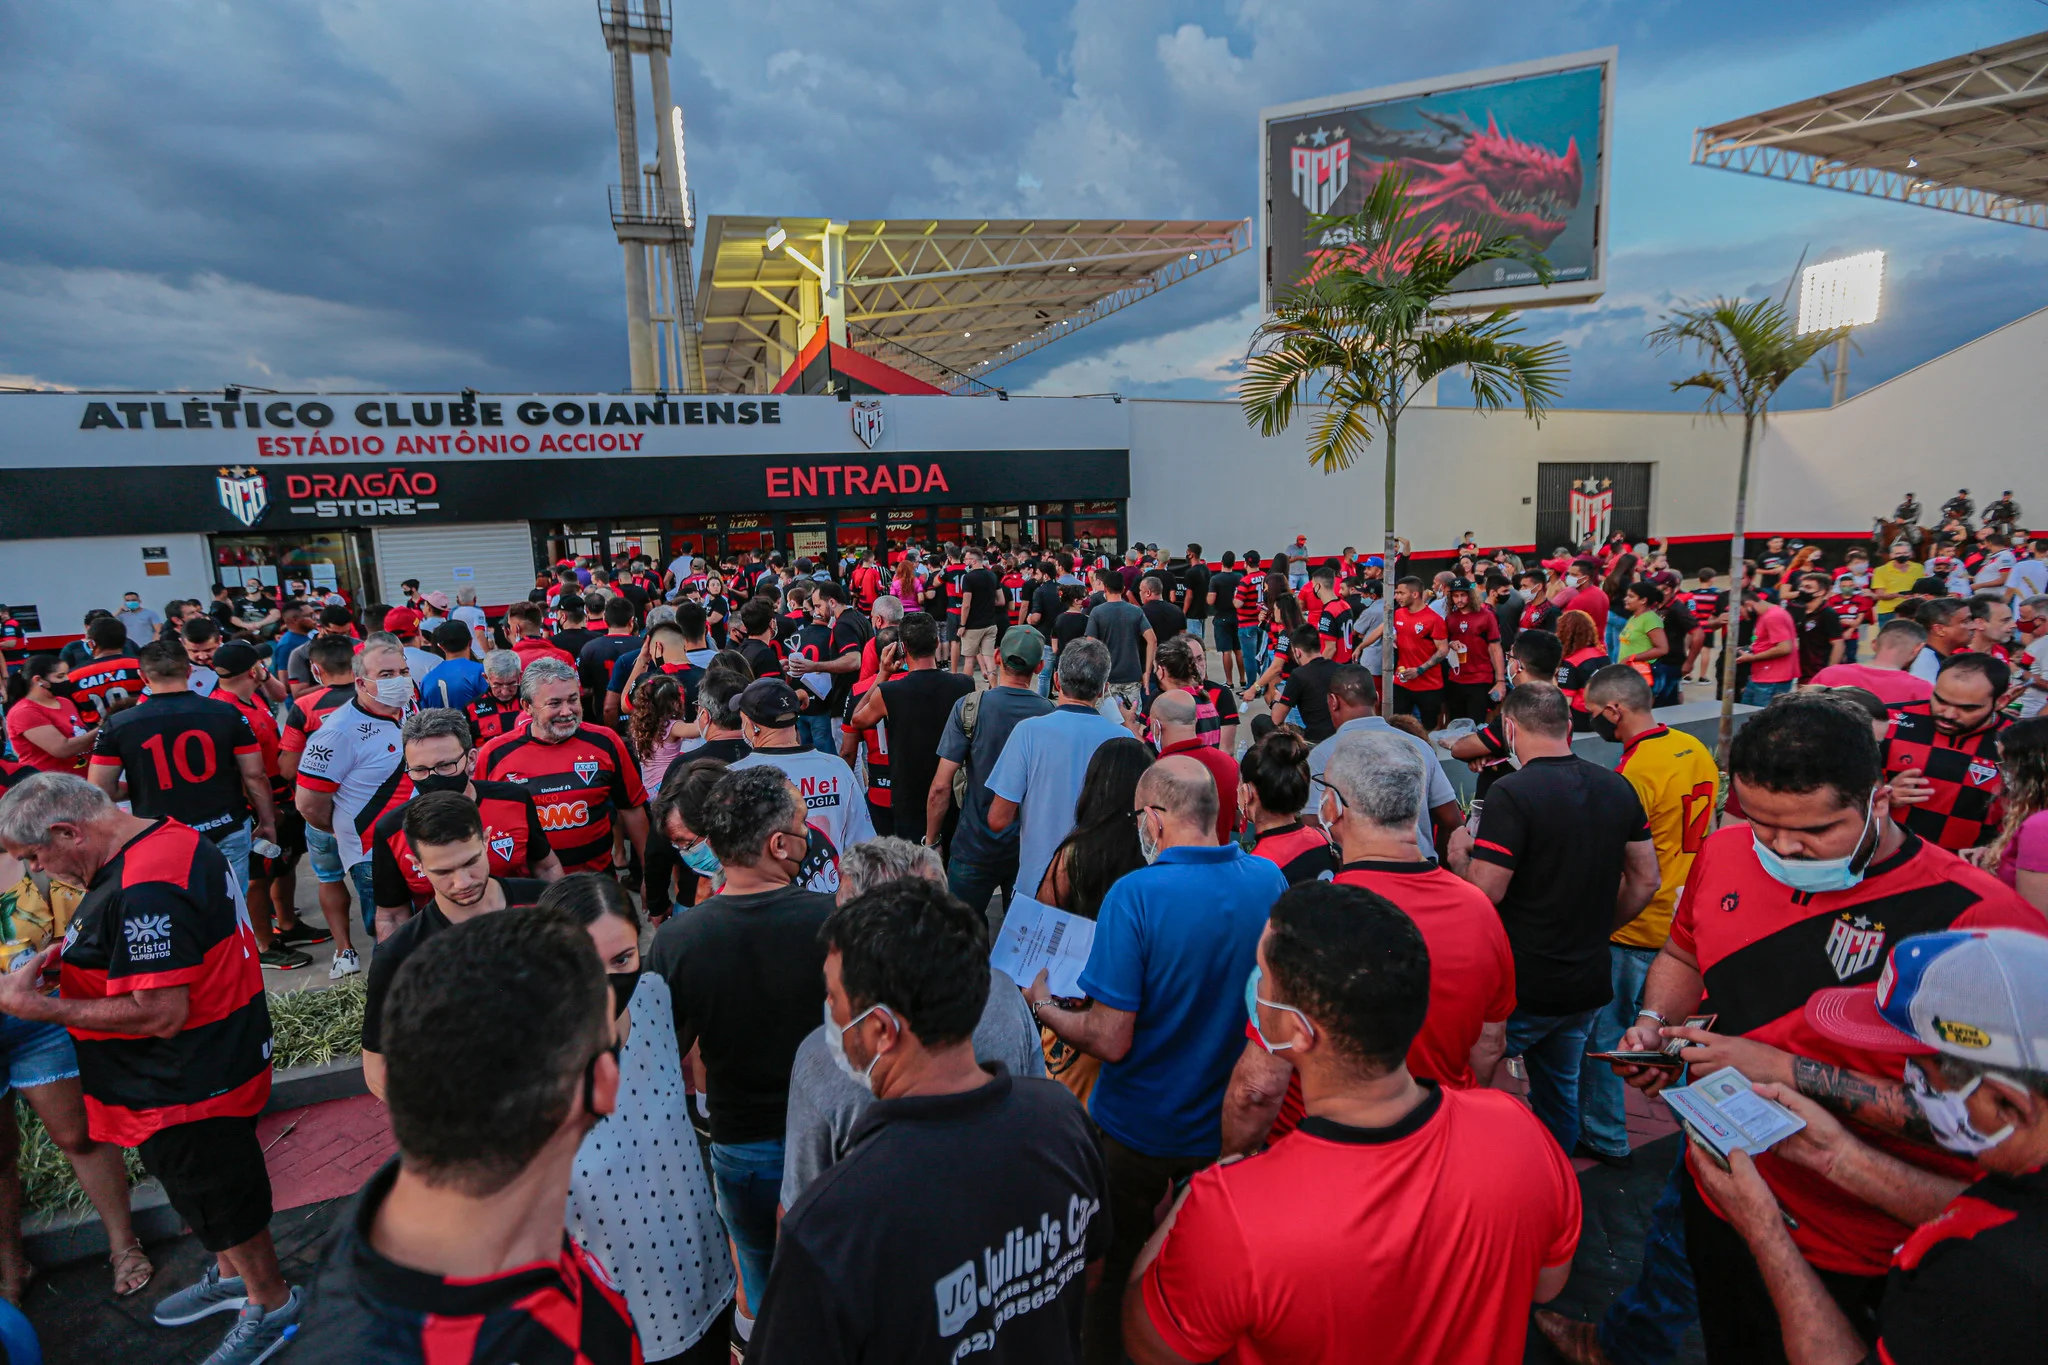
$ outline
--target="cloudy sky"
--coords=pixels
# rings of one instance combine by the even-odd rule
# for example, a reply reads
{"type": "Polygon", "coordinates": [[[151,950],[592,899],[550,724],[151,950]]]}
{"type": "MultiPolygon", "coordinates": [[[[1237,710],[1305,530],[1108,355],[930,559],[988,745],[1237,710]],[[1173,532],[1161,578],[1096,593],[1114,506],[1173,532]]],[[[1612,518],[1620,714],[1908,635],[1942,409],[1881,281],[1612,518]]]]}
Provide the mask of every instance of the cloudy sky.
{"type": "MultiPolygon", "coordinates": [[[[1571,345],[1570,406],[1668,408],[1673,361],[1644,353],[1640,337],[1673,301],[1781,289],[1794,262],[1880,247],[1892,253],[1885,318],[1862,337],[1851,386],[1861,388],[2048,303],[2048,234],[1688,166],[1693,128],[2048,27],[2048,8],[2033,0],[1951,3],[1622,0],[1399,3],[1355,0],[677,0],[673,87],[688,116],[690,171],[702,214],[1229,217],[1253,211],[1260,106],[1610,44],[1621,49],[1611,189],[1611,287],[1600,305],[1531,314],[1530,333],[1571,345]]],[[[621,266],[605,209],[605,186],[617,176],[606,61],[593,0],[0,0],[0,383],[122,387],[613,389],[625,384],[621,266]]],[[[1001,372],[1013,390],[1224,396],[1257,310],[1249,253],[1001,372]]],[[[1815,375],[1791,401],[1825,401],[1815,375]]]]}

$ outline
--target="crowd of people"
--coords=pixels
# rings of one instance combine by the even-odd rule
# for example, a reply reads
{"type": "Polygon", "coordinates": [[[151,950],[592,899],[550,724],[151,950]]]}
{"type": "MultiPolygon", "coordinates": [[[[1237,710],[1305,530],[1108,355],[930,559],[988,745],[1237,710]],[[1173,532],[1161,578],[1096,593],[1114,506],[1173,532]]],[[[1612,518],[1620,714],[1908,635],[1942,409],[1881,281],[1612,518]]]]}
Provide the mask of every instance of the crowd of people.
{"type": "MultiPolygon", "coordinates": [[[[560,563],[499,614],[408,581],[398,606],[276,596],[258,580],[153,612],[133,593],[58,654],[10,653],[0,824],[6,1074],[72,1164],[108,1231],[113,1293],[140,1294],[156,1271],[133,1229],[120,1149],[133,1148],[213,1259],[152,1310],[163,1326],[233,1316],[208,1365],[265,1361],[834,1361],[1520,1361],[1532,1323],[1570,1361],[1669,1362],[1696,1323],[1712,1362],[1971,1359],[2039,1332],[2048,1199],[2048,566],[2006,525],[1843,557],[1777,538],[1730,573],[1676,570],[1667,545],[1590,544],[1539,558],[1463,546],[1430,578],[1377,554],[1097,553],[992,545],[862,548],[828,564],[774,554],[560,563]],[[264,973],[305,971],[326,943],[332,980],[364,992],[363,1079],[387,1107],[398,1153],[344,1212],[312,1278],[289,1284],[271,1242],[272,1194],[255,1126],[273,1081],[264,973]],[[1639,1279],[1596,1324],[1541,1310],[1569,1279],[1584,1219],[1574,1161],[1632,1166],[1626,1089],[1658,1092],[1732,1068],[1805,1125],[1756,1159],[1686,1143],[1651,1214],[1639,1279]],[[1045,907],[1092,935],[1071,994],[991,965],[1008,916],[1045,907]],[[1726,758],[1657,712],[1723,672],[1731,648],[1744,721],[1726,758]],[[299,860],[310,864],[317,913],[298,908],[299,860]]],[[[0,1294],[25,1292],[17,1175],[0,1176],[0,1294]]]]}

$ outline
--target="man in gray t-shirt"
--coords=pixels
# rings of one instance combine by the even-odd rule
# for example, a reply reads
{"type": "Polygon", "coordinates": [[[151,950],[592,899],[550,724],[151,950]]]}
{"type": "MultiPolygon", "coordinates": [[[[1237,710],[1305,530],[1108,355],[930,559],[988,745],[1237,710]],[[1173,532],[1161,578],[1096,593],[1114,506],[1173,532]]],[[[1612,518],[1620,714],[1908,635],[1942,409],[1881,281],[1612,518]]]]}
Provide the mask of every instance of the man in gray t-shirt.
{"type": "Polygon", "coordinates": [[[986,784],[1014,728],[1024,720],[1050,713],[1054,703],[1034,691],[1034,678],[1044,660],[1044,638],[1030,626],[1010,626],[999,644],[998,684],[979,694],[971,738],[963,721],[971,698],[956,700],[940,738],[935,786],[950,785],[956,768],[966,768],[967,794],[951,844],[948,883],[953,895],[974,908],[985,909],[996,892],[1011,892],[1018,872],[1019,838],[1015,824],[999,833],[988,828],[987,817],[993,794],[986,784]]]}
{"type": "MultiPolygon", "coordinates": [[[[844,1156],[857,1122],[875,1098],[862,1086],[841,1072],[832,1058],[821,1025],[800,1042],[791,1065],[780,1203],[785,1210],[793,1207],[810,1184],[844,1156]]],[[[1013,1076],[1042,1078],[1046,1075],[1040,1033],[1016,983],[1003,972],[991,968],[989,996],[973,1035],[975,1055],[980,1063],[1001,1062],[1013,1076]]]]}
{"type": "Polygon", "coordinates": [[[1096,570],[1095,579],[1105,599],[1089,612],[1086,637],[1102,641],[1110,651],[1111,665],[1108,679],[1110,692],[1129,695],[1134,704],[1143,679],[1151,672],[1157,641],[1148,619],[1142,609],[1124,598],[1122,577],[1113,569],[1096,570]]]}

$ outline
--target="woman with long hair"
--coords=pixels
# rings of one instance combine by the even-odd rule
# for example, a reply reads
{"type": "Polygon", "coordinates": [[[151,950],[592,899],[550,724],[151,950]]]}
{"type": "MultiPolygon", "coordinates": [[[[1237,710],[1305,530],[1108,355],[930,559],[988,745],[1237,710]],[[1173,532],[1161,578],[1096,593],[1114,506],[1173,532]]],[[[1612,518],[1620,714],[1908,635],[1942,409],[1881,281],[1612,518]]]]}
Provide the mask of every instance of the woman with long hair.
{"type": "Polygon", "coordinates": [[[1590,616],[1583,611],[1567,610],[1558,618],[1557,633],[1563,655],[1556,678],[1557,685],[1571,703],[1574,732],[1589,732],[1592,728],[1590,714],[1585,705],[1584,692],[1594,673],[1611,663],[1611,659],[1590,616]]]}
{"type": "Polygon", "coordinates": [[[640,765],[645,790],[657,790],[676,757],[680,755],[685,736],[675,732],[684,724],[686,700],[677,677],[663,673],[654,673],[643,678],[634,692],[628,736],[640,765]]]}
{"type": "Polygon", "coordinates": [[[1336,875],[1340,862],[1322,829],[1306,826],[1300,814],[1308,805],[1310,786],[1308,759],[1312,747],[1304,737],[1289,729],[1277,727],[1247,749],[1239,761],[1239,808],[1256,841],[1251,852],[1280,866],[1290,885],[1336,875]]]}
{"type": "Polygon", "coordinates": [[[704,834],[706,809],[711,790],[729,766],[718,758],[702,757],[672,764],[651,800],[646,885],[651,889],[650,914],[666,916],[671,905],[684,910],[717,891],[723,883],[723,871],[704,834]],[[680,825],[680,839],[671,835],[680,825]]]}
{"type": "Polygon", "coordinates": [[[1781,603],[1791,601],[1796,595],[1800,579],[1807,571],[1821,571],[1821,548],[1817,545],[1805,545],[1795,551],[1778,580],[1778,597],[1781,603]]]}
{"type": "Polygon", "coordinates": [[[1998,835],[1990,844],[1970,855],[1982,866],[1992,871],[2037,909],[2048,915],[2048,715],[2015,721],[2000,735],[1999,754],[2004,787],[2005,819],[1998,835]]]}
{"type": "Polygon", "coordinates": [[[6,683],[6,733],[21,764],[40,771],[82,773],[88,753],[97,738],[98,726],[88,725],[73,701],[68,666],[58,654],[34,654],[6,683]]]}
{"type": "Polygon", "coordinates": [[[1243,695],[1248,698],[1264,696],[1270,704],[1273,699],[1272,689],[1285,680],[1294,668],[1288,643],[1297,632],[1312,629],[1296,595],[1287,589],[1285,579],[1279,574],[1268,574],[1267,579],[1267,597],[1262,622],[1266,635],[1265,649],[1271,657],[1266,669],[1243,695]]]}
{"type": "MultiPolygon", "coordinates": [[[[1074,829],[1059,846],[1036,892],[1037,901],[1088,920],[1094,920],[1110,887],[1121,877],[1146,865],[1131,814],[1138,781],[1155,760],[1150,746],[1135,738],[1117,738],[1101,744],[1092,755],[1076,805],[1074,829]]],[[[1082,1054],[1045,1029],[1042,1033],[1048,1074],[1068,1087],[1085,1106],[1100,1068],[1099,1060],[1082,1054]]]]}
{"type": "Polygon", "coordinates": [[[1614,558],[1607,573],[1600,583],[1600,588],[1610,606],[1605,625],[1604,642],[1610,658],[1618,655],[1619,637],[1624,618],[1619,610],[1627,587],[1635,580],[1639,559],[1632,552],[1622,552],[1614,558]]]}
{"type": "Polygon", "coordinates": [[[669,988],[662,976],[641,971],[641,922],[615,880],[602,874],[578,873],[549,885],[538,904],[586,928],[612,984],[620,1081],[615,1109],[586,1134],[578,1150],[567,1203],[567,1231],[596,1259],[627,1298],[645,1357],[674,1365],[724,1365],[731,1351],[724,1319],[734,1299],[735,1275],[702,1153],[691,1123],[669,988]]]}

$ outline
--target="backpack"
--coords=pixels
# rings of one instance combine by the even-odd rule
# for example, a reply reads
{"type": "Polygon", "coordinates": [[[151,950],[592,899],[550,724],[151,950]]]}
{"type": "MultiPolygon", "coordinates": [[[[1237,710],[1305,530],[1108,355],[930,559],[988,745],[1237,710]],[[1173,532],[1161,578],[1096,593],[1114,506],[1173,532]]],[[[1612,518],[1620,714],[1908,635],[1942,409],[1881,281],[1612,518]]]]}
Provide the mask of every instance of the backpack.
{"type": "MultiPolygon", "coordinates": [[[[964,698],[961,707],[961,724],[969,745],[969,759],[971,759],[971,747],[978,721],[979,704],[984,692],[977,690],[964,698]]],[[[969,788],[968,765],[964,762],[957,767],[951,778],[952,797],[957,808],[964,810],[969,788]]]]}

